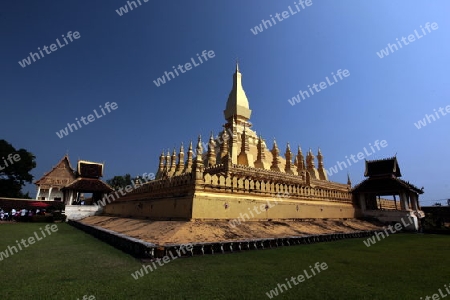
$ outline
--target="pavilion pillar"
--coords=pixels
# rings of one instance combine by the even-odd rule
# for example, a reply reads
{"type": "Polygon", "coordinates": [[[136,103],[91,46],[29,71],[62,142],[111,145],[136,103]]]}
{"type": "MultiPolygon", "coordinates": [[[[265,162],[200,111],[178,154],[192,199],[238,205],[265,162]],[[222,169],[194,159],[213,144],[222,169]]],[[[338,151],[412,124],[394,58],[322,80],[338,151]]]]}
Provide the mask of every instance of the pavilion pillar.
{"type": "Polygon", "coordinates": [[[409,198],[407,194],[406,193],[402,191],[401,193],[400,191],[400,198],[401,210],[409,210],[408,199],[409,198]]]}
{"type": "Polygon", "coordinates": [[[408,193],[408,197],[409,207],[414,210],[415,204],[414,202],[413,204],[413,198],[412,193],[408,193]]]}
{"type": "Polygon", "coordinates": [[[411,209],[411,204],[410,197],[409,193],[406,192],[404,193],[405,195],[407,207],[408,210],[411,209]]]}
{"type": "Polygon", "coordinates": [[[40,192],[40,187],[39,185],[36,197],[36,200],[39,200],[40,192]]]}
{"type": "Polygon", "coordinates": [[[69,203],[68,201],[69,205],[72,205],[73,201],[73,199],[74,191],[70,190],[69,193],[69,203]]]}
{"type": "Polygon", "coordinates": [[[419,210],[418,205],[418,198],[416,194],[415,193],[411,193],[410,195],[411,207],[413,210],[419,210]]]}
{"type": "Polygon", "coordinates": [[[395,210],[398,210],[396,199],[396,195],[394,193],[393,198],[394,198],[395,210]]]}
{"type": "Polygon", "coordinates": [[[400,210],[405,210],[405,206],[403,194],[401,191],[399,194],[400,210]]]}
{"type": "Polygon", "coordinates": [[[364,211],[366,210],[366,204],[365,197],[364,193],[360,193],[359,195],[359,199],[361,210],[364,211]]]}
{"type": "Polygon", "coordinates": [[[50,196],[51,198],[52,187],[50,187],[48,197],[49,202],[51,200],[50,196]]]}
{"type": "MultiPolygon", "coordinates": [[[[417,208],[417,210],[421,210],[420,204],[419,201],[419,194],[414,194],[416,202],[417,208]]],[[[450,202],[448,205],[450,206],[450,202]]]]}

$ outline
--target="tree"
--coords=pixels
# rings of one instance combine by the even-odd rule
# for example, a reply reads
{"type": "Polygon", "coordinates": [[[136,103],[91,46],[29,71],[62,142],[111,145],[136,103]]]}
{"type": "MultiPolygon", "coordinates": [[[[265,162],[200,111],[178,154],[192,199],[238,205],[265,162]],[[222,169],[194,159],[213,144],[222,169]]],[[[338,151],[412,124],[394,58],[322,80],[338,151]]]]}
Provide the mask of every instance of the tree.
{"type": "Polygon", "coordinates": [[[0,140],[0,196],[14,198],[29,197],[28,193],[23,194],[21,190],[25,183],[32,183],[33,177],[29,172],[36,167],[35,156],[31,153],[24,149],[16,150],[11,144],[4,140],[0,140]]]}
{"type": "Polygon", "coordinates": [[[131,178],[130,174],[126,174],[123,176],[115,176],[111,179],[106,180],[106,183],[110,185],[114,190],[118,190],[120,188],[124,188],[128,185],[131,185],[131,178]]]}

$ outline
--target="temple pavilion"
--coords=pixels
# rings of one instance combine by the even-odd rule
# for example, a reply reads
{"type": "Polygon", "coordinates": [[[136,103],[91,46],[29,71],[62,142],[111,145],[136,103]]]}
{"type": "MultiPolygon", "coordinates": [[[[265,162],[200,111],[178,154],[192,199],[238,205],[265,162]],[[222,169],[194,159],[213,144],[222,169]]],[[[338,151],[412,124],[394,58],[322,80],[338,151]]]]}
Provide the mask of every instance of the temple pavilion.
{"type": "Polygon", "coordinates": [[[76,179],[76,174],[70,163],[69,158],[66,154],[51,170],[43,175],[40,179],[35,182],[37,189],[36,200],[53,201],[63,201],[63,195],[62,188],[76,179]]]}
{"type": "Polygon", "coordinates": [[[215,139],[212,133],[205,147],[199,136],[195,149],[191,141],[186,153],[182,143],[178,152],[174,149],[172,153],[161,153],[155,180],[142,184],[137,188],[105,206],[104,212],[111,215],[155,219],[230,219],[241,218],[255,220],[282,219],[332,218],[353,218],[359,215],[359,210],[353,205],[351,191],[351,181],[344,184],[329,181],[324,167],[323,156],[319,148],[316,156],[310,149],[304,156],[300,146],[293,151],[288,143],[282,151],[274,139],[270,149],[262,137],[253,130],[250,118],[252,113],[248,99],[242,85],[242,74],[236,64],[232,85],[224,111],[225,124],[215,139]]]}
{"type": "Polygon", "coordinates": [[[408,223],[412,223],[406,228],[410,230],[418,230],[420,225],[420,219],[424,218],[425,214],[421,209],[419,202],[419,195],[423,194],[423,190],[406,181],[399,178],[402,176],[396,156],[394,157],[370,161],[366,161],[366,166],[364,175],[366,179],[354,187],[352,191],[355,201],[355,206],[360,209],[364,217],[372,217],[384,222],[390,222],[395,223],[399,222],[408,223]],[[381,199],[381,197],[391,196],[394,199],[389,201],[381,199]],[[409,219],[413,220],[412,222],[406,221],[409,219]]]}
{"type": "Polygon", "coordinates": [[[61,201],[67,205],[71,205],[75,203],[79,203],[82,199],[84,193],[92,193],[92,197],[93,201],[101,199],[103,195],[114,191],[111,187],[100,179],[103,175],[104,164],[100,163],[92,162],[84,160],[79,160],[77,164],[77,170],[73,170],[68,155],[65,155],[51,170],[43,175],[40,179],[35,182],[38,190],[36,196],[36,200],[53,201],[61,201]]]}

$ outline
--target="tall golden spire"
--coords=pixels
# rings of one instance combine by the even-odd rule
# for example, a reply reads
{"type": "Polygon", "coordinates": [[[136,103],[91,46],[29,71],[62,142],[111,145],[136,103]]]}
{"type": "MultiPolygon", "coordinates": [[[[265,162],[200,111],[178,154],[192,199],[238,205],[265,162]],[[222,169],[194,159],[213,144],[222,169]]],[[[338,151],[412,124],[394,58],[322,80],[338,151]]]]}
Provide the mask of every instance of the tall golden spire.
{"type": "Polygon", "coordinates": [[[162,174],[163,174],[164,166],[164,161],[165,159],[164,154],[164,150],[163,150],[160,156],[159,161],[159,165],[157,173],[155,177],[155,179],[157,179],[161,178],[162,174]]]}
{"type": "Polygon", "coordinates": [[[174,147],[173,150],[171,158],[171,163],[169,171],[169,176],[170,176],[174,175],[176,166],[176,160],[177,156],[176,155],[176,151],[174,147]]]}
{"type": "Polygon", "coordinates": [[[272,171],[276,171],[281,172],[280,168],[279,167],[279,157],[278,159],[279,154],[279,150],[275,138],[274,140],[273,147],[271,151],[273,157],[272,164],[270,168],[272,171]]]}
{"type": "Polygon", "coordinates": [[[215,145],[216,146],[214,139],[212,131],[211,134],[208,145],[207,156],[207,167],[212,166],[214,166],[216,163],[215,145]]]}
{"type": "Polygon", "coordinates": [[[204,166],[202,154],[203,154],[203,150],[202,146],[201,135],[199,135],[196,150],[196,157],[194,161],[193,168],[193,169],[195,173],[195,179],[196,183],[201,183],[203,180],[203,176],[204,166]]]}
{"type": "Polygon", "coordinates": [[[254,165],[256,168],[265,169],[269,169],[269,165],[268,164],[265,160],[266,159],[265,152],[265,148],[262,137],[260,136],[259,135],[257,146],[257,159],[254,163],[254,165]]]}
{"type": "Polygon", "coordinates": [[[201,138],[201,134],[200,136],[199,134],[198,141],[196,148],[196,154],[195,163],[201,163],[203,166],[203,157],[202,159],[203,150],[201,138]]]}
{"type": "Polygon", "coordinates": [[[286,163],[285,166],[285,173],[288,174],[293,174],[292,167],[291,168],[292,160],[292,152],[291,152],[289,143],[287,143],[287,146],[285,154],[286,163]]]}
{"type": "Polygon", "coordinates": [[[260,160],[265,160],[265,148],[263,142],[261,134],[258,139],[257,147],[258,151],[258,154],[257,159],[260,160]]]}
{"type": "Polygon", "coordinates": [[[167,171],[169,170],[170,166],[170,153],[168,149],[165,159],[165,161],[164,170],[167,171]]]}
{"type": "Polygon", "coordinates": [[[193,145],[191,140],[190,143],[188,150],[187,157],[187,159],[184,173],[190,173],[192,172],[193,158],[193,145]]]}
{"type": "Polygon", "coordinates": [[[178,163],[176,167],[175,175],[179,175],[183,173],[184,171],[184,147],[182,142],[181,144],[178,156],[178,163]]]}
{"type": "Polygon", "coordinates": [[[253,158],[249,152],[249,142],[248,137],[246,133],[245,127],[245,123],[244,125],[244,129],[241,135],[241,150],[238,156],[238,164],[248,166],[253,166],[253,158]]]}
{"type": "Polygon", "coordinates": [[[318,167],[319,179],[322,180],[328,180],[328,176],[324,167],[323,160],[323,156],[319,147],[317,156],[318,162],[318,167]]]}
{"type": "Polygon", "coordinates": [[[249,107],[249,102],[242,86],[242,75],[240,72],[238,63],[236,61],[236,68],[235,72],[233,76],[233,84],[231,92],[230,92],[224,113],[225,118],[228,122],[232,122],[232,118],[236,116],[237,120],[244,123],[249,120],[251,115],[251,111],[249,107]]]}
{"type": "Polygon", "coordinates": [[[228,144],[228,140],[230,137],[225,129],[222,134],[222,142],[220,146],[220,163],[225,164],[228,154],[229,147],[228,144]]]}
{"type": "Polygon", "coordinates": [[[301,172],[305,170],[305,166],[304,157],[300,146],[298,146],[297,161],[297,171],[300,176],[301,172]]]}
{"type": "Polygon", "coordinates": [[[312,152],[311,148],[310,148],[307,155],[307,160],[306,158],[307,162],[306,161],[307,165],[307,169],[310,169],[315,168],[315,163],[314,161],[315,157],[313,153],[312,152]]]}
{"type": "Polygon", "coordinates": [[[320,179],[319,173],[317,169],[315,167],[315,163],[314,161],[315,157],[313,153],[312,152],[311,148],[310,148],[307,155],[307,169],[312,179],[320,179]]]}
{"type": "Polygon", "coordinates": [[[323,167],[323,156],[320,149],[319,147],[317,157],[318,161],[318,165],[319,169],[321,167],[323,167]]]}

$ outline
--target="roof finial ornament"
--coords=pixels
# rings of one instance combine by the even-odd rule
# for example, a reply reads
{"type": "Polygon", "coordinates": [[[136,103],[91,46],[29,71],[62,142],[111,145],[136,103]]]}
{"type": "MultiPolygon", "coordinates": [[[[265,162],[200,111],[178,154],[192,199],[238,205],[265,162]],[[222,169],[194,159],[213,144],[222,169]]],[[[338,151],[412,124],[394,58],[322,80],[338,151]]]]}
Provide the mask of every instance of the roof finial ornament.
{"type": "Polygon", "coordinates": [[[236,61],[236,72],[239,72],[239,59],[237,56],[236,61]]]}

